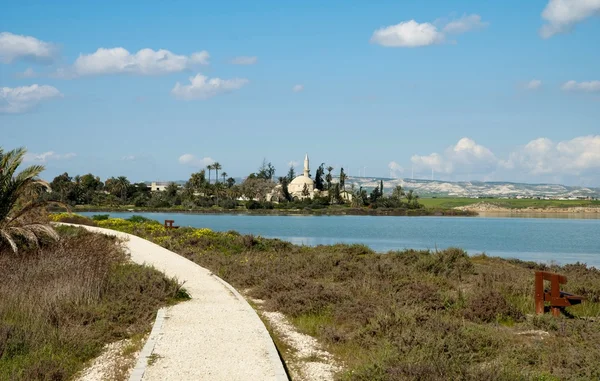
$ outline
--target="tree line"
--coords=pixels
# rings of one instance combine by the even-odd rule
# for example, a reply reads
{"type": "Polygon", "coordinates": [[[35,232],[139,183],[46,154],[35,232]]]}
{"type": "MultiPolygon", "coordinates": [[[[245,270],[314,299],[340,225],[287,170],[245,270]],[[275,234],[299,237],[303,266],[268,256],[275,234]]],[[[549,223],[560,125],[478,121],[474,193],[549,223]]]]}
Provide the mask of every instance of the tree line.
{"type": "Polygon", "coordinates": [[[346,183],[348,177],[342,167],[334,182],[334,167],[322,163],[317,169],[313,179],[317,191],[314,198],[308,198],[308,189],[302,192],[304,197],[296,198],[288,192],[288,186],[297,174],[292,165],[285,176],[275,177],[275,167],[265,159],[257,170],[247,176],[241,184],[227,174],[219,162],[208,164],[205,168],[191,174],[189,179],[181,186],[171,181],[163,191],[154,191],[144,182],[133,183],[125,176],[111,177],[103,181],[97,176],[90,173],[71,177],[67,172],[55,177],[50,184],[51,192],[44,193],[42,197],[47,201],[57,201],[72,205],[88,205],[102,207],[112,207],[131,205],[138,207],[157,208],[182,207],[186,209],[203,208],[217,206],[228,209],[233,209],[240,205],[238,201],[242,196],[247,208],[285,208],[306,207],[321,208],[336,204],[349,204],[354,207],[389,208],[422,208],[417,196],[412,190],[407,192],[399,186],[389,190],[384,189],[383,181],[369,193],[360,186],[357,190],[353,183],[347,190],[346,183]]]}

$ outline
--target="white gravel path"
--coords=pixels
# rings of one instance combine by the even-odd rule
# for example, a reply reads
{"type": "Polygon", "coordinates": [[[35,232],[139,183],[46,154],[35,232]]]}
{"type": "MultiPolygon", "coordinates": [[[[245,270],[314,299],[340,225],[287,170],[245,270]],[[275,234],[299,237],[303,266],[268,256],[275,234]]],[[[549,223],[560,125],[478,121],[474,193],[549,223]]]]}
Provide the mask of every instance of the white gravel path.
{"type": "Polygon", "coordinates": [[[91,231],[117,236],[125,240],[133,261],[140,264],[150,265],[170,276],[186,282],[184,286],[191,296],[192,300],[175,305],[167,309],[165,319],[154,347],[152,364],[147,367],[143,376],[144,381],[183,380],[288,380],[287,376],[270,335],[255,311],[235,289],[206,269],[177,254],[139,237],[106,229],[91,227],[84,227],[91,231]]]}

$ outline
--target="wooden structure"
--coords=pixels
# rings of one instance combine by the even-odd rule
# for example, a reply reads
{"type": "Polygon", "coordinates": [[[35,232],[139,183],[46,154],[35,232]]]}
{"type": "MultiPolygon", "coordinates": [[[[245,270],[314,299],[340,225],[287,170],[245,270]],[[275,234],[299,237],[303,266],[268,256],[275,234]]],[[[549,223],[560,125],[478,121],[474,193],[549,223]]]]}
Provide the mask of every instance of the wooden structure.
{"type": "Polygon", "coordinates": [[[553,316],[559,316],[561,311],[566,307],[578,304],[580,304],[585,298],[581,296],[575,295],[560,291],[560,284],[567,284],[567,279],[565,276],[554,273],[542,271],[536,271],[535,276],[535,304],[536,314],[543,314],[545,311],[546,302],[549,302],[549,307],[552,312],[553,316]],[[550,289],[544,289],[544,281],[550,281],[550,289]]]}
{"type": "Polygon", "coordinates": [[[164,227],[167,229],[176,229],[180,227],[178,226],[174,226],[174,220],[165,220],[164,223],[164,227]]]}

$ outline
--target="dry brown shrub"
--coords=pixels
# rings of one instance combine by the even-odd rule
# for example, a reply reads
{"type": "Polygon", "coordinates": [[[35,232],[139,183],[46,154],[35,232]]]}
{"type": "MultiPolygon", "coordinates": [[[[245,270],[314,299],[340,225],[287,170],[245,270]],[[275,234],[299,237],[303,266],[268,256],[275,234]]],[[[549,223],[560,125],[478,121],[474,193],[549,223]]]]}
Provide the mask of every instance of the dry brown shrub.
{"type": "Polygon", "coordinates": [[[492,289],[486,288],[473,295],[470,299],[468,308],[465,311],[465,317],[476,322],[483,322],[487,323],[494,322],[500,319],[506,318],[510,318],[516,321],[520,321],[524,319],[524,314],[508,302],[504,296],[497,291],[492,289]]]}

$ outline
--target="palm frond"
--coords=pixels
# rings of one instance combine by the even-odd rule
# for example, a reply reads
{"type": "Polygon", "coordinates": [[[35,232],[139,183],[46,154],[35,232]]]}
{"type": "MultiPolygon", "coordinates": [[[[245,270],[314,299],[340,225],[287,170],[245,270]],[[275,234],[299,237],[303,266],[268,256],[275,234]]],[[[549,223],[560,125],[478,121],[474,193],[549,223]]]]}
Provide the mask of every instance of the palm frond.
{"type": "Polygon", "coordinates": [[[19,182],[24,182],[33,180],[45,169],[44,166],[38,165],[34,165],[28,167],[23,170],[15,177],[14,181],[19,182]]]}
{"type": "Polygon", "coordinates": [[[40,233],[45,235],[56,241],[57,241],[61,238],[60,237],[56,231],[49,225],[38,223],[33,223],[31,224],[27,224],[22,226],[22,228],[27,229],[35,233],[41,234],[40,233]]]}
{"type": "Polygon", "coordinates": [[[39,246],[39,238],[44,235],[56,240],[60,238],[51,226],[43,223],[43,219],[33,213],[38,210],[49,203],[36,201],[43,188],[49,188],[49,184],[38,177],[45,167],[38,165],[30,166],[17,173],[17,169],[21,165],[26,153],[25,148],[19,148],[6,152],[0,147],[0,240],[5,240],[16,254],[18,250],[18,244],[14,237],[18,236],[31,243],[39,246]]]}
{"type": "Polygon", "coordinates": [[[37,247],[39,247],[39,242],[38,238],[34,232],[30,229],[29,229],[22,227],[11,227],[6,229],[8,234],[12,236],[17,235],[22,237],[29,242],[33,244],[37,247]]]}
{"type": "Polygon", "coordinates": [[[0,230],[0,238],[4,239],[11,247],[14,253],[16,253],[18,252],[18,248],[16,243],[10,234],[9,234],[5,231],[1,229],[0,230]]]}

